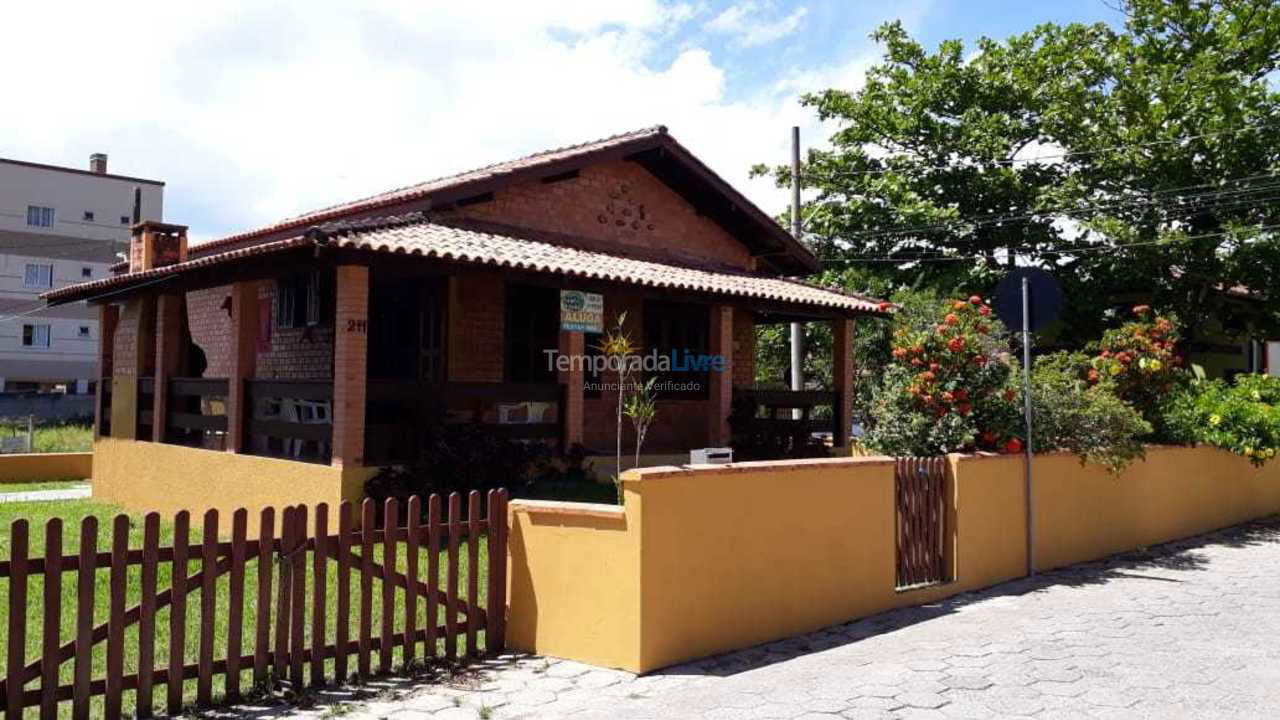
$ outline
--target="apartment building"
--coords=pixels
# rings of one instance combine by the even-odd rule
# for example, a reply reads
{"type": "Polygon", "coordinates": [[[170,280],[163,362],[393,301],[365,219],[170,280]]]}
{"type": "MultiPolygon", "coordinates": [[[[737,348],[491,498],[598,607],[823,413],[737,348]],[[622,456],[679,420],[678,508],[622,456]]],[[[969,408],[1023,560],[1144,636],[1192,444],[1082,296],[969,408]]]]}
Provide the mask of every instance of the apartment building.
{"type": "Polygon", "coordinates": [[[94,153],[85,169],[0,158],[0,391],[43,390],[88,393],[97,375],[97,345],[99,332],[97,314],[83,302],[61,307],[46,308],[37,295],[63,286],[106,277],[110,266],[121,260],[128,245],[133,219],[135,188],[140,196],[140,219],[162,221],[164,182],[108,173],[106,155],[94,153]]]}

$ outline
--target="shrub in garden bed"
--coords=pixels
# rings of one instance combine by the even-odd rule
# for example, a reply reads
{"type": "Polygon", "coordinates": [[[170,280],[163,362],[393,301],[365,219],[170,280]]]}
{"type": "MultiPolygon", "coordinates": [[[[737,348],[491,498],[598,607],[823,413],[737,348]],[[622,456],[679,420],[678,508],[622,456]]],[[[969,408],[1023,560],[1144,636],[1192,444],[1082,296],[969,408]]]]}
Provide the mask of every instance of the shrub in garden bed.
{"type": "Polygon", "coordinates": [[[1115,472],[1144,455],[1141,438],[1152,433],[1152,427],[1133,406],[1119,398],[1113,381],[1098,378],[1091,358],[1087,354],[1060,352],[1036,358],[1032,368],[1031,389],[1033,416],[1033,448],[1042,452],[1061,450],[1076,454],[1083,461],[1102,465],[1115,472]]]}
{"type": "Polygon", "coordinates": [[[1165,442],[1172,439],[1165,423],[1164,406],[1173,393],[1186,385],[1189,378],[1175,349],[1180,336],[1177,317],[1154,314],[1148,306],[1140,305],[1133,309],[1134,319],[1115,329],[1107,330],[1095,346],[1096,354],[1086,378],[1095,383],[1108,382],[1113,384],[1115,393],[1123,400],[1133,406],[1152,427],[1151,438],[1165,442]]]}
{"type": "Polygon", "coordinates": [[[976,296],[935,305],[936,311],[901,319],[894,333],[891,362],[873,396],[871,414],[874,421],[864,441],[872,451],[892,455],[931,455],[977,448],[1018,452],[1022,446],[1017,431],[1020,420],[1016,392],[1010,384],[1007,334],[983,298],[976,296]]]}
{"type": "MultiPolygon", "coordinates": [[[[1015,453],[1023,451],[1022,378],[1014,364],[1008,335],[982,297],[933,304],[932,311],[896,317],[891,359],[873,396],[865,445],[874,452],[898,456],[980,450],[1015,453]]],[[[1060,353],[1039,358],[1033,367],[1031,380],[1036,450],[1065,450],[1115,471],[1143,454],[1141,438],[1151,435],[1160,413],[1162,394],[1180,386],[1182,370],[1173,350],[1178,337],[1174,319],[1148,316],[1150,310],[1138,307],[1135,320],[1105,334],[1093,357],[1080,353],[1060,353]]]]}
{"type": "Polygon", "coordinates": [[[1280,447],[1280,379],[1261,375],[1243,374],[1232,385],[1220,380],[1200,381],[1177,393],[1167,406],[1166,419],[1171,436],[1175,439],[1187,443],[1202,443],[1223,449],[1245,457],[1260,466],[1275,457],[1280,447]]]}

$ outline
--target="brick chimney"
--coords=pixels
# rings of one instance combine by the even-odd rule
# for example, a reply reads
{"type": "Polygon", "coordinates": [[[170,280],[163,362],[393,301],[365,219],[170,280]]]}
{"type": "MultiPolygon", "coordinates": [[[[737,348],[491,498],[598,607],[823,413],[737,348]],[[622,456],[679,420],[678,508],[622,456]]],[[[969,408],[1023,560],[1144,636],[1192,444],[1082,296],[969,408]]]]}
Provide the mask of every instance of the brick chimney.
{"type": "Polygon", "coordinates": [[[99,174],[107,174],[108,155],[104,153],[94,153],[90,155],[89,168],[92,173],[99,174]]]}
{"type": "Polygon", "coordinates": [[[187,259],[187,226],[177,225],[153,221],[145,221],[133,225],[129,257],[129,272],[137,272],[182,262],[187,259]]]}

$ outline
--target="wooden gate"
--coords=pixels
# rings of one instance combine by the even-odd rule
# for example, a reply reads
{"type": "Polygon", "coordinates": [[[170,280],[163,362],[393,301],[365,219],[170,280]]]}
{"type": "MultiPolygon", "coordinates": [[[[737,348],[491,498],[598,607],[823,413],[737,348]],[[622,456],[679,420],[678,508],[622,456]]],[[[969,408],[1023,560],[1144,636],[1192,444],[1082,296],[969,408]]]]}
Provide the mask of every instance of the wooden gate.
{"type": "Polygon", "coordinates": [[[944,491],[947,469],[945,458],[898,458],[895,469],[897,586],[901,588],[939,583],[945,581],[944,544],[946,517],[944,491]]]}
{"type": "Polygon", "coordinates": [[[44,557],[29,557],[29,522],[17,519],[11,527],[9,559],[0,563],[0,578],[8,578],[7,655],[0,692],[7,720],[20,720],[24,707],[39,706],[41,718],[57,718],[60,702],[70,701],[73,718],[121,718],[126,691],[131,691],[138,718],[153,715],[153,687],[164,684],[166,712],[174,716],[190,703],[211,705],[216,677],[227,701],[243,698],[242,687],[286,683],[294,689],[348,681],[351,656],[359,679],[378,673],[432,659],[448,660],[500,651],[504,643],[507,491],[494,490],[487,496],[487,517],[482,517],[480,492],[470,492],[464,509],[460,494],[449,494],[443,520],[440,495],[410,498],[404,508],[393,498],[380,507],[368,499],[358,508],[342,502],[332,527],[328,505],[284,507],[278,535],[274,509],[262,510],[257,540],[246,539],[248,513],[242,509],[232,515],[229,540],[220,540],[218,511],[204,514],[199,543],[190,542],[190,515],[182,511],[173,519],[171,544],[162,547],[160,515],[152,512],[143,518],[141,548],[130,548],[131,518],[119,514],[112,523],[110,552],[98,552],[98,519],[86,516],[80,525],[78,553],[63,555],[63,520],[51,519],[44,529],[44,557]],[[74,607],[63,608],[63,573],[73,573],[74,607]],[[38,659],[27,660],[28,630],[40,636],[38,659]],[[99,570],[107,576],[105,598],[95,597],[99,570]],[[188,595],[195,595],[193,613],[188,611],[188,595]]]}

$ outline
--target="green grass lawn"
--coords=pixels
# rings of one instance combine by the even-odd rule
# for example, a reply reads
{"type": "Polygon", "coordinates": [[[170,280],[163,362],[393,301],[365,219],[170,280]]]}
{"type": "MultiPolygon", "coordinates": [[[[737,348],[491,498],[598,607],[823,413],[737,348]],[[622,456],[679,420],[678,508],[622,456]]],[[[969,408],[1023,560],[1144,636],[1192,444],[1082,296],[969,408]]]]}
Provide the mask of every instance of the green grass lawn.
{"type": "Polygon", "coordinates": [[[85,485],[87,481],[83,479],[69,479],[54,481],[6,483],[0,483],[0,494],[7,493],[17,493],[50,490],[60,490],[69,489],[85,485]]]}
{"type": "MultiPolygon", "coordinates": [[[[35,426],[32,451],[40,453],[65,452],[86,452],[92,450],[92,425],[83,423],[58,423],[35,426]]],[[[27,428],[24,423],[15,424],[3,423],[0,427],[0,436],[25,435],[27,428]]]]}
{"type": "MultiPolygon", "coordinates": [[[[81,521],[90,514],[99,518],[98,552],[109,551],[112,520],[119,513],[115,507],[84,500],[0,504],[0,559],[10,559],[10,523],[21,517],[30,521],[30,557],[44,556],[46,521],[60,517],[64,523],[63,554],[78,553],[81,521]]],[[[28,581],[26,657],[28,664],[41,655],[43,612],[43,577],[31,576],[28,581]]],[[[250,558],[245,567],[245,625],[242,654],[254,653],[258,561],[250,558]]],[[[223,575],[217,582],[214,640],[215,659],[226,656],[229,591],[229,576],[223,575]]],[[[60,643],[65,643],[74,637],[77,596],[75,572],[62,574],[60,643]]],[[[198,658],[201,591],[197,589],[187,596],[185,663],[195,663],[198,658]]],[[[325,574],[328,597],[325,638],[331,644],[336,635],[337,566],[331,557],[325,574]]],[[[157,612],[155,665],[158,669],[168,665],[170,611],[166,607],[157,612]]],[[[95,577],[95,624],[107,621],[109,604],[109,571],[100,568],[95,577]]],[[[125,630],[125,674],[137,672],[138,629],[135,624],[125,630]]],[[[127,607],[139,604],[140,566],[130,566],[128,574],[127,607]]],[[[480,605],[485,605],[487,570],[486,542],[481,537],[478,578],[480,605]]],[[[353,572],[351,580],[352,598],[351,639],[358,638],[359,576],[353,572]]],[[[310,648],[313,565],[309,554],[307,561],[306,636],[310,648]]],[[[380,582],[373,583],[373,636],[379,635],[382,602],[380,582]]],[[[106,643],[93,647],[93,678],[105,675],[106,643]]],[[[459,585],[461,597],[466,597],[468,567],[464,542],[459,551],[459,585]]],[[[130,548],[142,546],[142,517],[130,517],[130,548]]],[[[10,580],[0,578],[0,614],[8,618],[10,580]]],[[[395,630],[403,628],[404,610],[403,591],[396,594],[395,630]]],[[[170,585],[171,566],[161,563],[158,573],[158,589],[162,591],[170,585]]],[[[166,688],[157,684],[154,695],[156,712],[163,713],[166,688]]],[[[161,527],[161,546],[172,545],[172,526],[166,521],[161,527]]],[[[60,667],[60,683],[72,682],[73,661],[60,667]]],[[[251,667],[241,674],[241,691],[248,692],[253,686],[251,667]]],[[[185,701],[195,702],[195,680],[184,684],[185,701]]],[[[133,691],[125,692],[124,711],[131,714],[136,701],[133,691]]],[[[425,603],[419,597],[418,628],[426,627],[425,603]]],[[[428,550],[419,553],[419,572],[425,579],[428,550]]],[[[223,693],[224,679],[214,678],[215,699],[223,693]]],[[[440,552],[441,584],[447,565],[447,552],[440,552]]],[[[401,545],[396,562],[402,572],[405,567],[404,549],[401,545]]],[[[93,717],[102,715],[101,697],[95,699],[93,717]]],[[[60,717],[70,717],[70,703],[61,703],[60,717]]],[[[6,655],[0,652],[0,677],[6,673],[6,655]]],[[[195,543],[202,537],[200,529],[193,526],[190,536],[195,543]]],[[[199,559],[191,561],[188,575],[199,571],[199,559]]],[[[356,655],[348,660],[348,672],[356,671],[356,655]]],[[[333,660],[327,660],[327,677],[333,678],[333,660]]],[[[395,666],[403,664],[400,649],[395,650],[395,666]]],[[[375,552],[375,562],[381,562],[382,553],[380,544],[375,552]]],[[[28,717],[37,717],[36,708],[28,708],[28,717]]],[[[277,579],[273,584],[272,603],[276,600],[277,579]]],[[[375,672],[378,666],[376,651],[371,664],[375,672]]],[[[25,686],[29,690],[38,687],[38,680],[25,686]]],[[[443,655],[445,643],[441,639],[438,651],[443,655]]],[[[465,638],[459,638],[459,648],[465,649],[465,638]]],[[[443,608],[436,622],[444,623],[443,608]]],[[[190,554],[198,558],[197,548],[190,554]]]]}

